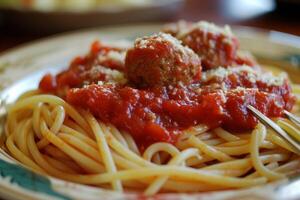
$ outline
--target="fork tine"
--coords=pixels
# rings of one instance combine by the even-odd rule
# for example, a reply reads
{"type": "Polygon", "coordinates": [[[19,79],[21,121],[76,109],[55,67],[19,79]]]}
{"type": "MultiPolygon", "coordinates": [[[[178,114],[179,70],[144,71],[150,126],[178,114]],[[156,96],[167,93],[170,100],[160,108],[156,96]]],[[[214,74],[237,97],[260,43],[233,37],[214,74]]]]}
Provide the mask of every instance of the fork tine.
{"type": "Polygon", "coordinates": [[[258,110],[252,106],[250,105],[247,106],[247,107],[253,114],[254,115],[265,125],[271,128],[277,133],[290,144],[296,149],[299,154],[300,152],[300,144],[294,139],[289,135],[275,123],[270,119],[263,114],[258,110]]]}
{"type": "Polygon", "coordinates": [[[299,117],[298,117],[291,113],[285,110],[284,109],[284,114],[293,122],[300,127],[300,121],[299,117]]]}

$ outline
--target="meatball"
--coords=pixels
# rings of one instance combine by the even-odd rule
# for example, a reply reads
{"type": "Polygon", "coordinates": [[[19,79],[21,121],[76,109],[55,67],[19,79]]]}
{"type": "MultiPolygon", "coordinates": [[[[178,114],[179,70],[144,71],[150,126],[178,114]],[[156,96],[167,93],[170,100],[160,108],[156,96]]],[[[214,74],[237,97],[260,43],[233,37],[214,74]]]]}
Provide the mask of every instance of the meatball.
{"type": "Polygon", "coordinates": [[[184,32],[177,36],[182,42],[193,50],[201,57],[202,61],[202,65],[204,70],[213,68],[221,66],[226,67],[235,64],[235,60],[237,56],[237,51],[239,47],[239,43],[237,38],[232,33],[229,27],[225,26],[223,29],[212,24],[207,22],[202,21],[195,24],[188,30],[184,32]]]}
{"type": "Polygon", "coordinates": [[[184,84],[188,84],[201,79],[201,60],[190,48],[182,46],[181,42],[169,34],[164,33],[160,33],[147,37],[141,38],[136,40],[133,48],[127,51],[127,54],[125,60],[126,75],[129,82],[137,87],[142,88],[157,86],[184,84]]]}

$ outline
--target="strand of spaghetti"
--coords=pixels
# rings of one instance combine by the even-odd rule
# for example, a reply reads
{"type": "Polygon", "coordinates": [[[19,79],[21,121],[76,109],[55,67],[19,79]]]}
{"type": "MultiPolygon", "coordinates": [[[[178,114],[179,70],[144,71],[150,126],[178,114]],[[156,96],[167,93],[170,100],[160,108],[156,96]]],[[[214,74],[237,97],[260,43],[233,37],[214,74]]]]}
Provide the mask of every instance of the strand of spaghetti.
{"type": "MultiPolygon", "coordinates": [[[[96,161],[98,161],[101,163],[103,163],[102,159],[99,157],[99,153],[97,150],[97,146],[95,149],[93,146],[89,146],[89,144],[85,144],[83,140],[82,142],[80,139],[70,135],[62,134],[57,135],[66,142],[70,144],[78,149],[83,152],[91,158],[92,158],[96,161]]],[[[112,152],[112,156],[117,166],[119,166],[124,169],[131,168],[138,168],[139,166],[132,162],[125,159],[114,152],[112,152]]]]}
{"type": "MultiPolygon", "coordinates": [[[[51,131],[53,124],[53,120],[48,106],[42,105],[41,110],[42,117],[45,121],[48,127],[50,127],[50,131],[51,131]]],[[[50,143],[47,139],[43,137],[38,143],[39,148],[42,149],[46,147],[50,143]]],[[[39,122],[41,121],[37,122],[35,123],[41,123],[39,122]]],[[[58,132],[54,132],[55,134],[58,132]]]]}
{"type": "Polygon", "coordinates": [[[17,102],[26,98],[31,97],[29,96],[34,96],[41,93],[40,92],[38,89],[34,89],[36,90],[30,90],[25,92],[19,96],[16,102],[17,102]]]}
{"type": "Polygon", "coordinates": [[[275,169],[276,172],[284,173],[289,172],[296,169],[298,170],[300,166],[300,159],[296,159],[282,165],[275,169]]]}
{"type": "Polygon", "coordinates": [[[151,161],[152,157],[157,153],[161,151],[167,152],[169,154],[173,157],[175,157],[180,154],[180,152],[176,147],[171,144],[167,143],[159,142],[151,145],[145,150],[143,154],[143,158],[146,160],[151,161]]]}
{"type": "Polygon", "coordinates": [[[203,140],[203,141],[215,138],[215,135],[210,132],[205,132],[198,135],[195,135],[198,139],[203,140]]]}
{"type": "Polygon", "coordinates": [[[217,128],[213,130],[214,134],[215,132],[217,136],[225,140],[226,141],[231,142],[240,140],[240,138],[236,136],[221,128],[217,128]]]}
{"type": "MultiPolygon", "coordinates": [[[[82,133],[75,130],[62,124],[60,127],[60,130],[63,132],[65,132],[69,134],[74,135],[81,139],[82,140],[83,140],[89,144],[95,147],[96,148],[97,148],[97,144],[90,138],[85,134],[87,133],[83,134],[82,133]]],[[[48,141],[46,139],[42,139],[44,140],[39,141],[37,145],[38,145],[39,149],[41,149],[45,147],[46,145],[47,147],[48,141]]],[[[51,123],[50,121],[49,123],[51,123]]]]}
{"type": "Polygon", "coordinates": [[[269,150],[265,150],[260,153],[260,155],[265,155],[280,154],[285,154],[290,156],[291,152],[287,151],[287,150],[280,147],[278,148],[269,150]]]}
{"type": "Polygon", "coordinates": [[[41,120],[41,131],[42,135],[54,145],[65,153],[73,159],[77,163],[83,168],[89,172],[94,173],[100,173],[104,171],[104,169],[102,165],[91,159],[69,145],[67,144],[59,138],[48,129],[44,120],[41,120]]]}
{"type": "MultiPolygon", "coordinates": [[[[72,135],[62,134],[62,133],[58,135],[60,137],[66,142],[70,144],[83,152],[90,157],[97,161],[99,161],[102,163],[101,157],[99,157],[99,154],[97,150],[97,143],[84,135],[80,134],[70,134],[72,135]]],[[[135,168],[140,167],[134,163],[130,161],[125,159],[117,154],[113,152],[112,151],[112,156],[118,166],[125,168],[135,168]]],[[[76,133],[76,132],[77,131],[73,132],[76,133]]]]}
{"type": "Polygon", "coordinates": [[[226,161],[233,160],[233,158],[227,155],[222,152],[217,150],[217,149],[206,144],[199,139],[194,136],[191,136],[188,140],[189,143],[193,146],[197,148],[199,148],[200,151],[210,156],[211,157],[216,159],[220,161],[226,161]]]}
{"type": "Polygon", "coordinates": [[[78,173],[78,172],[61,162],[57,160],[46,155],[42,155],[45,160],[51,165],[55,168],[65,173],[74,174],[78,173]]]}
{"type": "MultiPolygon", "coordinates": [[[[53,121],[51,117],[50,111],[48,110],[44,104],[42,104],[41,109],[41,115],[39,119],[40,120],[41,120],[42,117],[45,121],[47,125],[47,126],[51,127],[53,123],[53,121]]],[[[39,142],[38,140],[38,145],[39,149],[42,149],[49,145],[50,143],[46,138],[42,137],[40,140],[39,142]]],[[[34,122],[40,124],[40,121],[37,121],[39,122],[34,122]]],[[[50,129],[51,131],[51,128],[50,129]]]]}
{"type": "MultiPolygon", "coordinates": [[[[102,124],[99,125],[98,121],[89,113],[85,111],[85,115],[87,120],[93,131],[94,132],[100,154],[107,172],[115,173],[117,170],[108,145],[106,142],[106,140],[105,136],[103,132],[107,132],[107,131],[104,125],[102,124]]],[[[112,185],[113,189],[120,191],[122,191],[123,190],[122,185],[120,180],[114,180],[113,182],[112,180],[112,185]]]]}
{"type": "MultiPolygon", "coordinates": [[[[180,165],[181,163],[185,163],[183,162],[190,157],[199,156],[199,152],[198,149],[195,149],[191,148],[183,151],[178,154],[177,154],[169,161],[168,165],[180,165]]],[[[144,194],[148,196],[156,194],[169,178],[168,176],[162,176],[160,177],[155,179],[153,183],[149,185],[147,189],[144,192],[144,194]]]]}
{"type": "Polygon", "coordinates": [[[74,136],[81,140],[85,142],[96,149],[97,149],[97,143],[93,140],[84,134],[81,134],[83,133],[77,131],[77,130],[71,128],[64,125],[62,125],[61,130],[60,128],[61,132],[66,133],[70,135],[74,136]]]}
{"type": "Polygon", "coordinates": [[[59,133],[57,136],[65,142],[70,145],[74,147],[79,150],[87,156],[100,163],[104,163],[103,162],[100,155],[99,157],[99,152],[95,149],[89,145],[75,137],[74,136],[62,133],[59,133]]]}
{"type": "MultiPolygon", "coordinates": [[[[214,134],[207,132],[203,132],[205,133],[197,134],[190,134],[192,135],[196,135],[194,136],[208,145],[214,145],[220,143],[220,141],[223,139],[219,138],[219,140],[215,140],[218,139],[214,137],[214,134]]],[[[188,140],[189,137],[187,137],[183,140],[178,140],[176,144],[176,147],[182,150],[183,150],[190,147],[190,144],[188,140]]]]}
{"type": "Polygon", "coordinates": [[[248,154],[250,151],[250,145],[248,141],[248,144],[243,145],[239,146],[228,147],[224,147],[216,146],[215,149],[224,153],[228,155],[234,156],[239,155],[248,154]]]}
{"type": "Polygon", "coordinates": [[[5,135],[7,137],[15,131],[16,131],[16,127],[18,127],[18,125],[16,119],[15,113],[11,113],[11,115],[7,115],[7,125],[5,127],[6,130],[5,135]]]}
{"type": "Polygon", "coordinates": [[[213,158],[205,154],[201,154],[201,159],[199,159],[195,157],[191,158],[186,161],[186,165],[189,166],[195,166],[202,165],[207,162],[209,162],[215,160],[215,158],[213,158]]]}
{"type": "Polygon", "coordinates": [[[33,117],[32,121],[33,125],[33,129],[37,137],[40,139],[42,138],[42,136],[40,132],[40,124],[39,126],[41,112],[41,108],[43,104],[44,103],[39,102],[41,103],[37,103],[33,110],[33,117]]]}
{"type": "Polygon", "coordinates": [[[132,151],[136,153],[137,155],[141,155],[141,154],[132,136],[126,132],[122,132],[122,133],[117,129],[116,128],[116,127],[110,124],[108,125],[112,132],[117,132],[121,135],[122,135],[126,143],[128,148],[132,151]]]}
{"type": "Polygon", "coordinates": [[[278,121],[277,119],[277,124],[282,128],[290,135],[298,141],[300,141],[300,131],[298,129],[291,125],[289,121],[288,120],[284,120],[280,119],[278,121]]]}
{"type": "MultiPolygon", "coordinates": [[[[276,169],[278,167],[278,163],[276,162],[272,162],[265,166],[267,169],[272,170],[276,169]]],[[[260,175],[258,171],[256,171],[246,176],[245,178],[247,178],[247,179],[260,177],[260,175]]]]}
{"type": "Polygon", "coordinates": [[[126,132],[122,132],[122,134],[124,137],[130,150],[138,155],[142,155],[141,154],[137,146],[137,145],[131,135],[126,132]]]}
{"type": "Polygon", "coordinates": [[[41,114],[42,118],[43,118],[50,129],[51,131],[51,127],[53,123],[53,120],[51,115],[50,106],[43,104],[41,110],[41,114]]]}
{"type": "MultiPolygon", "coordinates": [[[[91,144],[86,141],[88,141],[91,139],[83,135],[69,135],[60,133],[60,134],[57,135],[66,142],[70,144],[83,152],[90,157],[99,162],[102,163],[102,161],[97,150],[97,143],[94,141],[89,141],[92,143],[91,144]],[[79,137],[77,136],[81,136],[84,138],[79,137]]],[[[112,151],[112,156],[118,166],[125,168],[135,168],[140,167],[134,163],[130,161],[125,159],[117,154],[113,152],[112,151]]]]}
{"type": "Polygon", "coordinates": [[[72,129],[77,131],[78,132],[83,134],[88,137],[93,134],[91,133],[88,134],[83,128],[82,128],[77,124],[69,119],[65,119],[64,123],[64,127],[65,126],[72,129]]]}
{"type": "Polygon", "coordinates": [[[112,152],[112,155],[115,161],[117,166],[122,169],[129,169],[140,168],[143,166],[138,165],[135,163],[121,156],[114,152],[112,152]]]}
{"type": "Polygon", "coordinates": [[[270,149],[274,149],[278,147],[277,145],[265,140],[266,141],[264,141],[260,144],[260,148],[270,149]]]}
{"type": "MultiPolygon", "coordinates": [[[[265,166],[267,169],[272,170],[276,169],[277,166],[278,168],[278,163],[276,162],[272,162],[265,166]]],[[[245,178],[249,179],[250,178],[256,178],[260,176],[260,173],[257,171],[254,172],[246,176],[245,178]]]]}
{"type": "Polygon", "coordinates": [[[130,180],[135,179],[137,180],[155,176],[161,176],[166,175],[171,177],[175,177],[179,178],[184,179],[190,182],[193,181],[197,184],[199,181],[204,183],[218,186],[222,186],[228,188],[237,188],[253,186],[262,184],[266,182],[266,178],[263,177],[249,180],[245,180],[240,178],[227,177],[209,173],[208,171],[197,170],[190,168],[185,167],[169,166],[164,166],[162,167],[144,168],[134,169],[119,171],[115,173],[105,173],[97,175],[69,175],[61,178],[84,184],[91,184],[95,185],[107,183],[120,179],[125,180],[130,180]]]}
{"type": "MultiPolygon", "coordinates": [[[[236,169],[245,168],[249,166],[251,166],[251,158],[243,158],[245,159],[241,159],[230,161],[224,162],[216,164],[201,168],[201,169],[205,170],[216,169],[236,169]]],[[[274,154],[272,155],[268,155],[260,156],[259,159],[260,159],[262,163],[267,163],[284,161],[288,159],[289,157],[285,154],[274,154]]]]}
{"type": "Polygon", "coordinates": [[[260,141],[259,134],[266,134],[266,130],[265,126],[259,123],[255,128],[252,134],[250,146],[251,149],[250,154],[251,159],[254,167],[261,175],[266,177],[271,180],[276,180],[282,178],[284,178],[284,175],[274,172],[266,168],[260,160],[259,157],[259,143],[260,141]]]}
{"type": "Polygon", "coordinates": [[[247,133],[240,133],[235,135],[241,139],[248,140],[250,140],[251,136],[251,132],[247,133]]]}
{"type": "Polygon", "coordinates": [[[115,139],[111,133],[108,132],[110,131],[104,131],[104,132],[106,139],[106,140],[111,148],[113,149],[119,154],[125,158],[132,161],[133,162],[139,165],[144,166],[156,166],[156,165],[144,159],[127,148],[124,147],[119,141],[115,139]]]}
{"type": "Polygon", "coordinates": [[[19,148],[26,156],[30,157],[29,151],[27,147],[26,142],[23,141],[27,141],[28,133],[30,131],[31,127],[32,120],[30,119],[25,119],[22,128],[20,128],[20,130],[19,134],[14,133],[14,137],[19,148]]]}
{"type": "Polygon", "coordinates": [[[297,150],[288,143],[283,139],[275,133],[270,129],[268,129],[268,133],[266,139],[273,143],[277,144],[277,145],[294,153],[297,153],[297,150]]]}
{"type": "Polygon", "coordinates": [[[123,186],[126,187],[129,193],[132,192],[136,192],[144,190],[146,184],[143,183],[139,181],[130,180],[128,181],[122,181],[123,186]],[[131,191],[132,188],[135,191],[131,191]]]}
{"type": "Polygon", "coordinates": [[[23,128],[26,122],[26,120],[21,120],[17,126],[16,125],[15,130],[12,131],[12,135],[14,135],[14,142],[15,142],[17,147],[20,148],[22,141],[20,137],[19,138],[19,133],[24,130],[23,128]]]}
{"type": "MultiPolygon", "coordinates": [[[[86,136],[90,137],[91,134],[92,136],[92,133],[87,133],[86,130],[85,130],[82,128],[72,120],[68,118],[66,118],[64,122],[64,124],[65,126],[73,129],[74,130],[75,130],[80,133],[84,134],[86,136]]],[[[93,139],[95,138],[90,138],[93,139]]]]}
{"type": "Polygon", "coordinates": [[[208,126],[204,125],[205,124],[202,124],[195,126],[183,131],[180,135],[178,139],[178,141],[186,140],[187,139],[192,135],[202,135],[200,134],[204,133],[209,129],[208,126]]]}
{"type": "Polygon", "coordinates": [[[214,191],[228,189],[228,187],[224,186],[218,186],[210,184],[206,184],[198,182],[193,182],[175,181],[169,180],[164,184],[163,189],[164,190],[165,190],[173,192],[201,192],[214,191]]]}
{"type": "Polygon", "coordinates": [[[56,159],[54,156],[54,160],[55,159],[62,163],[70,168],[74,170],[80,174],[82,174],[86,173],[86,171],[78,165],[75,161],[71,160],[62,160],[56,159]]]}
{"type": "MultiPolygon", "coordinates": [[[[205,163],[205,162],[209,162],[215,159],[213,158],[202,155],[202,158],[200,160],[194,157],[190,159],[187,160],[186,164],[189,166],[194,166],[205,163]]],[[[284,156],[281,158],[285,158],[281,160],[284,161],[288,159],[288,158],[285,154],[281,155],[284,156]]],[[[276,158],[277,154],[275,155],[274,155],[275,157],[273,158],[276,158]]],[[[228,160],[227,162],[223,162],[225,163],[229,162],[228,160]]],[[[237,152],[236,154],[238,154],[237,152]]],[[[222,164],[221,162],[220,164],[222,164]]]]}
{"type": "Polygon", "coordinates": [[[186,180],[193,181],[199,181],[205,183],[222,186],[239,188],[252,186],[266,183],[267,179],[264,177],[249,180],[245,180],[242,178],[229,177],[220,175],[212,174],[208,171],[200,170],[186,167],[174,166],[157,166],[149,168],[143,168],[124,170],[113,173],[104,173],[97,175],[86,175],[86,176],[78,175],[78,180],[85,181],[88,176],[89,184],[99,184],[108,183],[114,180],[122,180],[143,179],[149,177],[161,176],[163,175],[168,176],[172,178],[174,177],[186,180]]]}
{"type": "Polygon", "coordinates": [[[82,127],[86,130],[90,130],[90,128],[88,124],[85,120],[73,107],[68,104],[62,99],[56,96],[52,95],[48,95],[42,94],[44,95],[38,95],[26,98],[27,99],[23,99],[15,103],[14,106],[10,107],[8,110],[8,115],[13,112],[15,112],[18,110],[26,108],[30,108],[32,109],[36,104],[41,102],[46,103],[58,105],[63,106],[65,109],[67,114],[73,119],[82,127]]]}
{"type": "Polygon", "coordinates": [[[63,124],[65,117],[65,111],[63,107],[61,106],[56,106],[53,111],[55,118],[54,116],[54,120],[51,127],[50,126],[50,131],[54,133],[55,134],[57,134],[61,128],[61,127],[63,124]]]}
{"type": "Polygon", "coordinates": [[[220,138],[216,138],[214,139],[204,140],[203,143],[205,143],[205,144],[210,146],[214,146],[224,143],[224,140],[220,138]]]}
{"type": "MultiPolygon", "coordinates": [[[[55,134],[57,134],[61,127],[64,121],[65,117],[65,112],[63,107],[61,106],[57,106],[55,107],[53,112],[55,115],[54,120],[53,120],[50,112],[49,109],[42,105],[41,110],[43,114],[43,116],[47,124],[50,128],[50,131],[54,133],[55,134]]],[[[49,144],[49,142],[46,138],[42,138],[38,143],[39,148],[42,149],[49,144]]],[[[39,123],[41,122],[37,122],[35,123],[39,123]]]]}
{"type": "Polygon", "coordinates": [[[124,137],[120,132],[115,129],[117,128],[115,128],[111,125],[107,125],[107,126],[109,129],[111,134],[121,143],[124,147],[129,148],[128,145],[128,144],[124,137]]]}
{"type": "Polygon", "coordinates": [[[243,176],[250,171],[252,167],[250,166],[240,169],[222,169],[214,170],[216,169],[208,170],[208,171],[213,174],[220,175],[227,177],[239,177],[243,176]]]}
{"type": "Polygon", "coordinates": [[[13,135],[11,135],[7,138],[6,143],[6,145],[9,150],[14,157],[19,161],[22,163],[23,163],[30,168],[31,168],[37,172],[44,174],[45,174],[45,171],[41,168],[34,162],[22,152],[14,145],[13,139],[13,135]]]}
{"type": "Polygon", "coordinates": [[[62,151],[51,144],[47,146],[42,150],[47,154],[48,154],[48,155],[60,160],[72,160],[72,158],[70,157],[62,151]]]}
{"type": "MultiPolygon", "coordinates": [[[[237,146],[229,147],[224,147],[216,146],[215,148],[220,151],[226,154],[231,155],[239,155],[246,154],[250,152],[250,144],[246,144],[246,145],[237,146]]],[[[264,141],[260,146],[261,148],[272,149],[276,148],[276,146],[270,142],[266,141],[264,141]]],[[[260,141],[260,138],[259,139],[260,141]]]]}
{"type": "Polygon", "coordinates": [[[204,154],[201,154],[201,159],[199,159],[195,157],[193,157],[187,160],[186,163],[187,166],[197,166],[205,164],[207,162],[209,162],[215,160],[215,159],[208,156],[204,154]]]}
{"type": "Polygon", "coordinates": [[[220,147],[231,147],[244,145],[249,143],[249,141],[247,140],[237,140],[239,141],[226,142],[219,145],[217,146],[220,147]]]}
{"type": "Polygon", "coordinates": [[[71,181],[73,181],[77,182],[77,174],[68,174],[61,171],[53,167],[42,155],[39,151],[35,143],[34,139],[33,134],[30,134],[27,141],[30,148],[31,155],[32,155],[34,160],[46,171],[51,175],[52,175],[59,178],[71,181]]]}
{"type": "MultiPolygon", "coordinates": [[[[162,186],[161,191],[164,192],[202,192],[215,190],[219,190],[228,188],[229,187],[212,185],[213,184],[202,183],[198,181],[190,181],[174,180],[170,180],[170,179],[162,186]]],[[[125,186],[134,186],[138,188],[140,190],[144,190],[145,186],[149,185],[149,181],[151,183],[152,179],[147,178],[137,181],[124,180],[123,182],[125,186]],[[126,183],[130,182],[129,183],[129,184],[126,183]]]]}

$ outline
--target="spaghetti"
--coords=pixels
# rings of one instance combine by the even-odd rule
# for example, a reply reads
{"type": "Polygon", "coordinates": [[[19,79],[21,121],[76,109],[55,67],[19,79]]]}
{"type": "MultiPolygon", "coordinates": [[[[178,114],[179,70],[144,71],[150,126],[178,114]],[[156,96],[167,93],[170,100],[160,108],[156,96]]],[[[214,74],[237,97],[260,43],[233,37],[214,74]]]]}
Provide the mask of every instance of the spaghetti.
{"type": "MultiPolygon", "coordinates": [[[[285,178],[298,171],[300,164],[299,156],[296,150],[271,130],[254,120],[250,114],[244,113],[249,116],[251,126],[240,121],[241,125],[238,132],[231,130],[231,119],[209,123],[203,118],[192,118],[196,124],[186,120],[179,125],[179,118],[171,118],[177,123],[156,122],[156,126],[145,127],[138,124],[132,124],[120,126],[122,122],[130,123],[129,118],[122,118],[118,121],[113,117],[103,117],[105,112],[98,108],[93,109],[97,104],[84,104],[88,101],[93,102],[100,99],[87,92],[82,96],[70,96],[89,88],[90,86],[79,87],[85,80],[92,84],[96,81],[100,82],[97,87],[109,82],[109,86],[105,91],[110,94],[119,90],[109,90],[110,86],[120,81],[122,86],[128,87],[122,77],[127,70],[120,62],[111,62],[107,59],[98,60],[102,65],[111,66],[104,69],[100,68],[100,76],[95,76],[95,70],[92,74],[87,67],[94,64],[95,55],[91,53],[88,57],[75,59],[71,65],[70,69],[58,75],[53,84],[53,77],[47,75],[41,80],[40,89],[24,93],[14,104],[9,107],[5,129],[6,137],[6,150],[17,160],[38,173],[45,174],[69,181],[90,185],[122,192],[142,192],[146,195],[153,195],[159,192],[200,192],[249,187],[263,184],[285,178]],[[143,131],[135,131],[134,126],[139,126],[143,131]],[[79,71],[78,65],[86,67],[83,71],[79,71]],[[153,135],[142,135],[150,130],[153,135]],[[79,105],[78,100],[85,101],[79,105]],[[171,138],[165,137],[167,132],[171,138]],[[166,131],[156,131],[162,129],[166,131]]],[[[162,87],[166,84],[174,86],[179,80],[184,85],[202,77],[201,89],[207,87],[212,91],[211,84],[217,85],[219,81],[228,83],[228,77],[235,74],[241,80],[249,80],[244,77],[255,78],[256,91],[263,91],[264,96],[257,95],[253,92],[255,97],[263,101],[256,101],[259,108],[266,103],[272,104],[272,109],[282,108],[286,109],[293,108],[292,95],[281,88],[280,93],[278,87],[286,87],[287,82],[283,81],[278,84],[278,79],[266,86],[260,83],[259,77],[248,68],[240,70],[230,69],[219,79],[212,77],[212,70],[221,70],[213,67],[216,58],[210,59],[210,53],[202,58],[209,59],[204,67],[207,71],[201,72],[199,60],[192,51],[177,46],[173,52],[181,52],[180,62],[176,61],[164,69],[169,70],[163,74],[182,73],[170,80],[158,76],[156,81],[134,77],[132,83],[139,83],[143,89],[135,89],[144,92],[149,90],[144,88],[157,83],[162,87]],[[276,95],[283,95],[282,99],[278,99],[276,95]],[[171,69],[175,64],[177,69],[171,69]],[[182,70],[176,71],[181,66],[182,70]]],[[[265,107],[264,113],[276,119],[277,124],[292,135],[299,135],[299,130],[287,120],[277,116],[279,111],[269,111],[269,107],[265,107]]],[[[102,57],[112,51],[122,53],[122,49],[106,48],[101,48],[100,53],[102,57]]],[[[237,89],[232,85],[224,86],[231,94],[225,93],[225,98],[233,101],[232,90],[237,89]]],[[[130,61],[132,68],[128,71],[134,71],[141,78],[144,74],[139,71],[137,64],[130,61]]],[[[300,96],[300,86],[292,85],[295,95],[300,96]]],[[[91,50],[99,53],[99,44],[94,44],[91,50]]],[[[239,87],[251,88],[244,81],[240,81],[239,87]]],[[[166,59],[177,60],[177,57],[166,57],[170,54],[160,54],[166,59]]],[[[223,108],[233,115],[228,104],[224,103],[223,108]]],[[[157,110],[156,115],[166,119],[166,115],[157,110]]],[[[145,61],[144,66],[157,62],[152,58],[151,62],[145,61]]],[[[134,48],[129,55],[135,57],[136,53],[134,48]]],[[[143,41],[139,41],[146,49],[148,44],[143,41]]],[[[151,74],[155,72],[149,68],[146,73],[151,74]]],[[[193,106],[188,113],[193,116],[193,106]]],[[[222,59],[216,63],[226,64],[222,59]]],[[[298,107],[300,102],[296,102],[295,111],[298,107]]],[[[152,39],[160,41],[166,38],[152,39]]],[[[140,105],[145,105],[141,102],[134,102],[140,105]]],[[[264,80],[271,77],[264,75],[264,80]]],[[[125,101],[118,102],[123,106],[125,101]]],[[[206,90],[205,96],[210,95],[206,90]]],[[[235,60],[229,64],[234,65],[235,60]]],[[[242,91],[248,93],[248,89],[242,91]]],[[[116,99],[108,98],[112,101],[116,99]]]]}

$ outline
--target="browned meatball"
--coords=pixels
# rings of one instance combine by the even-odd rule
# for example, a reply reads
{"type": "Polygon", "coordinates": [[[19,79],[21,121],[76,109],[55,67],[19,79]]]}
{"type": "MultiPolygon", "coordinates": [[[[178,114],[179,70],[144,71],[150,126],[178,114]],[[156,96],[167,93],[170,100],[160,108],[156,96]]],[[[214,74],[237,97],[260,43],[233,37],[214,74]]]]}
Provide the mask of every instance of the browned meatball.
{"type": "Polygon", "coordinates": [[[235,64],[235,60],[237,56],[237,51],[239,47],[239,43],[237,38],[233,35],[228,27],[222,28],[218,27],[213,24],[206,22],[199,22],[194,24],[192,28],[186,32],[178,36],[183,43],[195,51],[202,59],[203,68],[208,69],[217,67],[221,66],[226,67],[235,64]]]}
{"type": "Polygon", "coordinates": [[[128,50],[125,61],[126,74],[129,81],[137,87],[143,88],[157,86],[170,85],[174,85],[178,83],[184,84],[188,84],[197,80],[200,80],[201,74],[201,60],[192,50],[187,47],[182,46],[181,42],[169,34],[164,33],[160,33],[147,37],[141,38],[136,40],[133,49],[128,50]]]}

